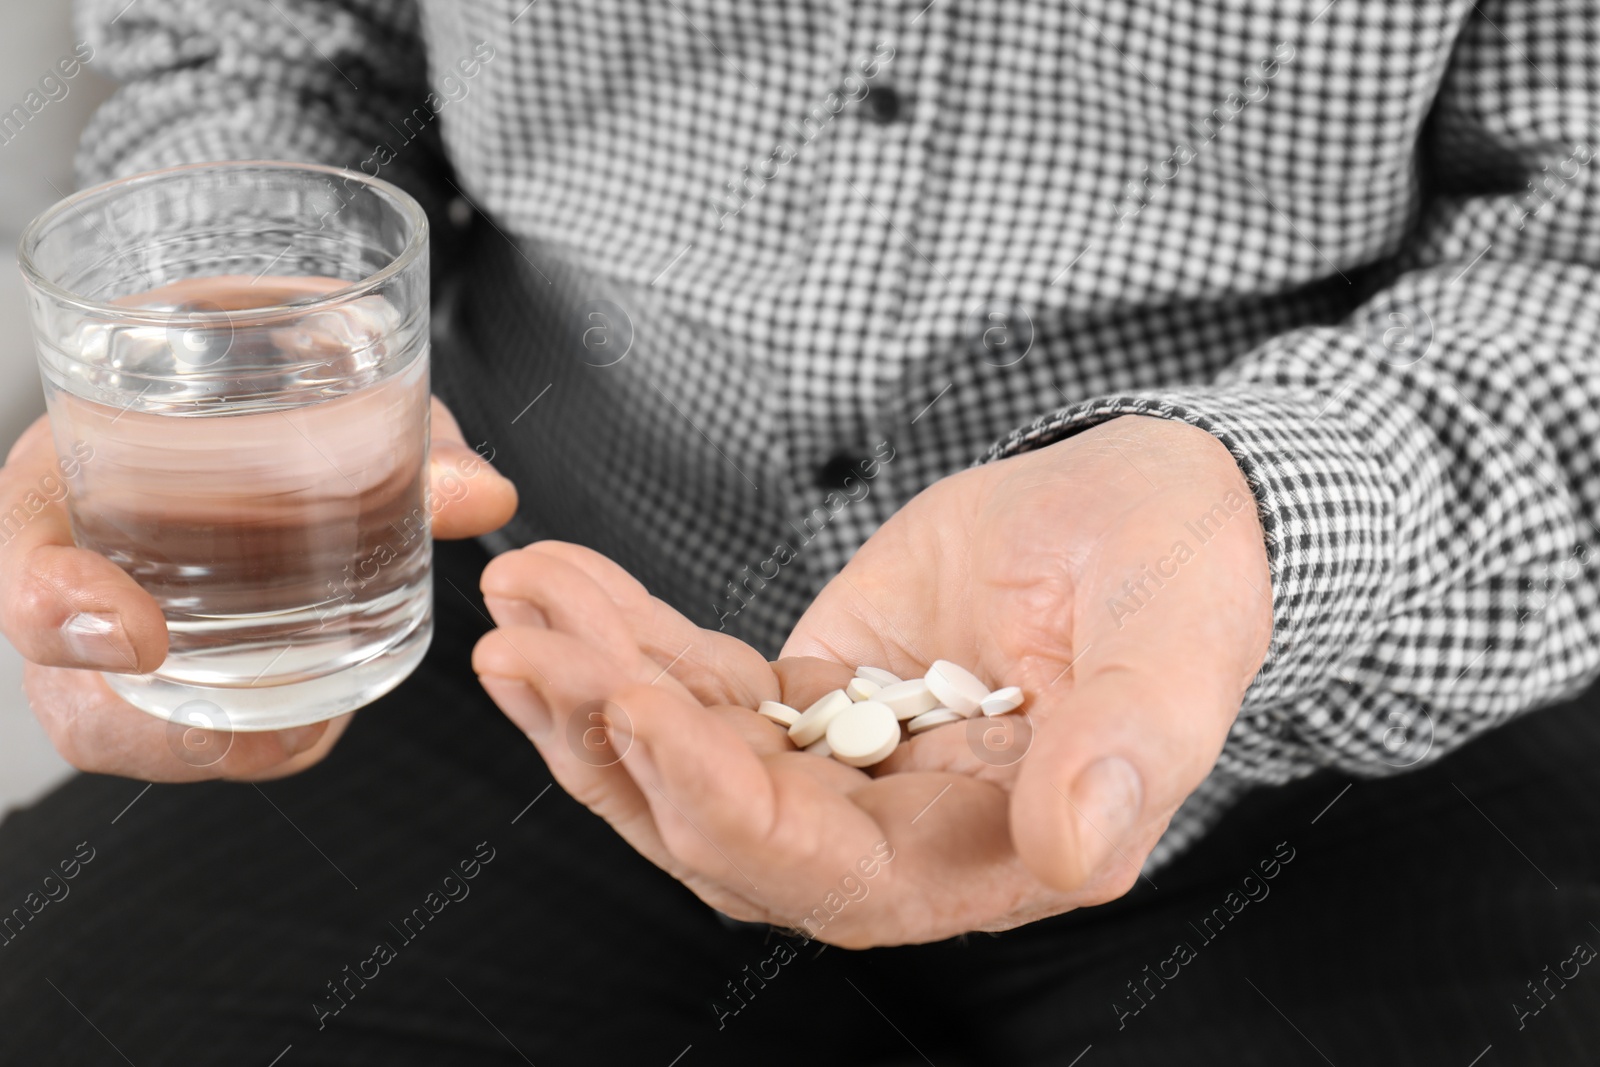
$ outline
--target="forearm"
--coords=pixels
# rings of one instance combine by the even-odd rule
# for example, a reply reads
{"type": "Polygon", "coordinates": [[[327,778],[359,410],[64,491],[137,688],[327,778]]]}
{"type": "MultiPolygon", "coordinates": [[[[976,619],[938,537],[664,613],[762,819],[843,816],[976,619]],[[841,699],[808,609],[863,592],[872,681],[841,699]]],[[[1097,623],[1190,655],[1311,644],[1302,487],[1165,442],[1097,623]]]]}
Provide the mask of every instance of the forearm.
{"type": "Polygon", "coordinates": [[[1600,25],[1600,14],[1572,12],[1546,0],[1468,19],[1421,144],[1428,193],[1393,244],[1402,250],[1338,321],[1296,329],[1259,345],[1211,384],[1098,398],[1045,416],[995,447],[995,457],[1038,446],[1123,413],[1181,419],[1212,432],[1229,448],[1253,488],[1269,551],[1275,628],[1271,653],[1248,693],[1218,769],[1247,781],[1276,782],[1325,766],[1378,774],[1441,754],[1511,716],[1572,693],[1600,672],[1600,578],[1588,557],[1600,529],[1600,365],[1600,195],[1591,162],[1596,102],[1591,73],[1565,42],[1600,25]]]}

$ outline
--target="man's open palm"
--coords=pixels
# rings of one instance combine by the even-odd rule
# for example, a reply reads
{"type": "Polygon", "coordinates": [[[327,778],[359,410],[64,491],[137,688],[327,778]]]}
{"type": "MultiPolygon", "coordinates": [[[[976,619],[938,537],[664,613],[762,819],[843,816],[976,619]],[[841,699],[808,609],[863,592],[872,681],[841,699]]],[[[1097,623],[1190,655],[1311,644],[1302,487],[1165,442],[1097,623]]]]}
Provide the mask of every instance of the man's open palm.
{"type": "Polygon", "coordinates": [[[721,910],[740,918],[804,927],[824,941],[850,946],[930,941],[974,929],[1001,929],[1126,893],[1175,809],[1208,773],[1268,645],[1272,621],[1266,553],[1251,494],[1231,456],[1209,435],[1176,422],[1124,417],[1047,448],[960,473],[933,484],[881,527],[801,617],[776,665],[733,637],[696,627],[603,557],[575,546],[546,542],[496,559],[482,582],[499,629],[483,638],[473,660],[490,693],[537,744],[559,782],[646,855],[721,910]],[[866,772],[792,749],[782,729],[748,710],[771,698],[802,708],[868,663],[914,678],[941,657],[969,666],[988,684],[1022,686],[1025,714],[951,724],[921,734],[866,772]],[[864,897],[838,908],[841,881],[861,882],[863,859],[882,856],[864,897]]]}

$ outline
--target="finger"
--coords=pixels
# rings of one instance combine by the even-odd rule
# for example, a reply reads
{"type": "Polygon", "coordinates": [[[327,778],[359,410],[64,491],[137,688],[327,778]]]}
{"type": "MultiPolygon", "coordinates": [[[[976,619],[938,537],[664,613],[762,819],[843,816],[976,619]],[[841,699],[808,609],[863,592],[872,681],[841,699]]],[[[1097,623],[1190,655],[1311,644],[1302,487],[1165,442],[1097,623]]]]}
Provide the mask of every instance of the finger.
{"type": "Polygon", "coordinates": [[[119,568],[95,552],[48,543],[6,560],[3,583],[5,591],[0,607],[0,625],[11,642],[26,659],[42,665],[130,673],[145,673],[158,667],[167,655],[168,641],[165,619],[155,601],[119,568]]]}
{"type": "Polygon", "coordinates": [[[624,568],[602,553],[581,545],[557,540],[543,540],[527,545],[524,551],[532,553],[543,553],[564,561],[583,571],[606,591],[607,595],[624,610],[640,606],[652,599],[646,587],[624,568]]]}
{"type": "MultiPolygon", "coordinates": [[[[906,613],[905,605],[910,603],[901,591],[879,589],[876,585],[877,574],[857,557],[829,582],[803,614],[780,651],[780,659],[798,658],[831,660],[840,663],[877,666],[905,678],[920,677],[927,665],[910,637],[921,629],[906,613]]],[[[870,539],[862,552],[873,546],[870,539]]],[[[928,643],[925,635],[919,643],[928,643]]]]}
{"type": "Polygon", "coordinates": [[[603,588],[627,619],[642,652],[661,665],[671,664],[670,673],[705,705],[729,704],[753,708],[765,700],[778,699],[776,684],[764,656],[748,644],[728,634],[702,628],[667,603],[655,597],[627,571],[602,554],[583,546],[557,541],[541,541],[523,551],[548,555],[576,566],[603,588]]]}
{"type": "Polygon", "coordinates": [[[74,767],[88,772],[123,776],[153,782],[183,782],[227,778],[265,778],[299,758],[305,767],[324,756],[346,724],[342,720],[331,736],[328,722],[272,732],[217,731],[199,729],[180,722],[169,722],[125,703],[97,673],[26,664],[25,689],[29,703],[57,751],[74,767]]]}
{"type": "Polygon", "coordinates": [[[150,671],[160,664],[168,651],[165,620],[153,598],[116,565],[96,553],[75,547],[65,505],[41,495],[62,482],[54,480],[56,454],[43,418],[18,440],[0,476],[0,519],[4,524],[0,539],[0,629],[25,658],[44,665],[126,672],[150,671]]]}
{"type": "Polygon", "coordinates": [[[777,677],[781,690],[783,702],[802,712],[829,692],[846,687],[855,674],[851,667],[831,660],[811,657],[785,657],[771,664],[771,670],[777,677]]]}
{"type": "Polygon", "coordinates": [[[433,536],[440,539],[457,539],[485,534],[501,527],[514,516],[519,498],[515,486],[495,470],[492,465],[467,445],[453,416],[436,396],[431,402],[432,436],[429,467],[431,500],[436,501],[432,522],[433,536]]]}
{"type": "Polygon", "coordinates": [[[1034,701],[1034,718],[1039,724],[1026,758],[1020,763],[1011,802],[1011,826],[1018,854],[1041,881],[1060,890],[1079,890],[1112,868],[1129,884],[1137,876],[1153,837],[1140,847],[1150,822],[1167,818],[1200,783],[1215,763],[1238,705],[1237,694],[1198,671],[1185,677],[1170,657],[1151,650],[1152,659],[1106,667],[1069,686],[1065,681],[1034,701]]]}
{"type": "MultiPolygon", "coordinates": [[[[621,609],[588,573],[555,554],[523,549],[498,556],[486,567],[480,583],[489,609],[499,627],[511,630],[519,628],[546,629],[569,635],[610,659],[614,665],[598,677],[594,687],[584,692],[582,699],[594,700],[631,681],[655,683],[668,671],[640,651],[633,632],[621,609]]],[[[714,705],[717,714],[729,721],[746,741],[760,752],[791,751],[784,730],[750,710],[757,705],[721,705],[714,705]]],[[[773,699],[778,688],[770,670],[762,663],[773,699]]],[[[681,648],[676,657],[679,663],[690,659],[697,653],[681,648]]],[[[563,665],[551,664],[551,674],[559,676],[563,665]]],[[[695,628],[696,637],[705,633],[695,628]]]]}
{"type": "Polygon", "coordinates": [[[943,771],[999,783],[1013,782],[1022,763],[1032,747],[1035,718],[1029,711],[992,717],[980,715],[939,726],[912,736],[872,770],[875,776],[922,771],[943,771]]]}
{"type": "MultiPolygon", "coordinates": [[[[1195,447],[1157,452],[1172,459],[1156,468],[1160,486],[1141,479],[1081,549],[1080,563],[1064,588],[1060,563],[1027,543],[1006,557],[983,542],[977,548],[1001,567],[992,599],[980,607],[1007,637],[1037,730],[1013,791],[1013,823],[1019,854],[1044,882],[1062,889],[1082,889],[1109,867],[1128,880],[1144,861],[1149,825],[1165,820],[1210,772],[1270,640],[1272,620],[1266,549],[1249,490],[1229,453],[1207,433],[1182,428],[1195,447]]],[[[1058,494],[1037,496],[1046,512],[1061,506],[1058,494]]],[[[1168,428],[1159,422],[1127,431],[1168,428]]],[[[1038,515],[1020,518],[1036,527],[1038,515]]]]}
{"type": "Polygon", "coordinates": [[[732,705],[714,705],[706,708],[707,712],[725,723],[754,751],[765,756],[771,756],[794,753],[798,751],[789,739],[788,729],[744,707],[732,705]]]}
{"type": "Polygon", "coordinates": [[[458,422],[449,408],[437,395],[430,396],[430,428],[432,437],[436,440],[445,440],[465,445],[465,438],[458,422]]]}
{"type": "Polygon", "coordinates": [[[497,625],[544,627],[572,635],[591,647],[611,653],[623,669],[647,684],[657,681],[664,670],[680,681],[692,696],[728,721],[748,744],[760,753],[793,751],[782,728],[751,712],[766,700],[804,701],[793,706],[803,708],[828,691],[843,687],[853,675],[848,667],[821,660],[792,660],[769,666],[755,649],[732,637],[703,630],[646,592],[643,586],[605,556],[580,546],[556,542],[545,542],[496,557],[486,566],[480,585],[497,625]],[[653,642],[654,656],[641,649],[636,640],[641,620],[624,612],[646,610],[657,604],[675,636],[667,643],[653,642]],[[718,670],[735,672],[730,678],[719,675],[718,670]],[[673,647],[680,636],[686,644],[673,647]]]}
{"type": "Polygon", "coordinates": [[[535,745],[559,786],[610,824],[635,850],[701,895],[709,903],[735,917],[755,920],[762,914],[739,895],[679,863],[661,839],[650,807],[636,783],[621,764],[628,741],[617,742],[607,727],[626,715],[615,703],[604,699],[619,683],[617,666],[601,653],[568,634],[545,629],[515,628],[496,629],[479,641],[472,663],[486,692],[535,745]]]}
{"type": "MultiPolygon", "coordinates": [[[[595,735],[587,718],[590,713],[604,715],[611,710],[606,698],[619,682],[616,665],[601,653],[571,635],[530,627],[501,627],[483,636],[473,651],[472,665],[485,689],[505,713],[534,743],[559,783],[569,793],[622,830],[647,811],[627,774],[618,766],[619,758],[603,728],[595,735]]],[[[646,852],[651,842],[635,840],[629,831],[624,831],[636,848],[646,852]]]]}
{"type": "Polygon", "coordinates": [[[735,889],[770,911],[770,920],[834,944],[857,947],[955,935],[991,918],[994,891],[1033,884],[1013,852],[1006,831],[1006,793],[995,786],[958,775],[919,774],[872,780],[834,761],[796,752],[761,760],[720,722],[652,687],[633,687],[618,694],[631,741],[622,760],[648,800],[663,842],[684,866],[735,889]],[[849,894],[851,904],[841,908],[840,896],[849,894]]]}
{"type": "Polygon", "coordinates": [[[646,658],[640,650],[632,629],[608,594],[584,571],[552,555],[524,550],[502,553],[487,564],[480,579],[480,589],[497,624],[542,627],[566,633],[615,660],[628,678],[646,670],[646,658]]]}
{"type": "MultiPolygon", "coordinates": [[[[885,838],[870,816],[834,785],[843,765],[798,753],[763,761],[727,724],[654,686],[633,686],[619,692],[614,699],[624,713],[614,731],[625,750],[623,763],[646,799],[663,842],[680,864],[759,902],[780,918],[798,915],[832,889],[855,860],[885,838]]],[[[858,789],[871,781],[859,772],[849,772],[858,789]]]]}
{"type": "MultiPolygon", "coordinates": [[[[225,776],[231,780],[256,782],[274,780],[298,774],[323,760],[337,743],[353,720],[356,712],[348,712],[322,724],[325,728],[320,735],[311,735],[313,739],[309,747],[303,748],[283,763],[273,765],[263,770],[234,773],[225,776]]],[[[293,738],[292,743],[297,746],[304,743],[301,738],[293,738]]]]}
{"type": "Polygon", "coordinates": [[[633,684],[649,684],[655,676],[661,689],[684,701],[693,700],[675,683],[640,658],[631,673],[603,650],[573,635],[546,628],[500,627],[481,637],[474,649],[471,662],[482,683],[509,717],[532,739],[555,773],[566,775],[561,782],[578,800],[594,808],[601,795],[590,790],[615,788],[619,754],[611,749],[604,723],[622,714],[611,697],[620,689],[633,684]]]}
{"type": "MultiPolygon", "coordinates": [[[[826,939],[850,947],[936,940],[962,934],[992,922],[997,911],[1004,914],[1024,900],[1039,900],[1038,884],[1017,857],[1008,833],[1009,793],[1001,787],[959,773],[913,773],[880,777],[851,797],[881,829],[893,859],[887,883],[873,890],[879,896],[867,908],[840,916],[826,939]]],[[[1062,910],[1056,902],[1050,912],[1062,910]]]]}

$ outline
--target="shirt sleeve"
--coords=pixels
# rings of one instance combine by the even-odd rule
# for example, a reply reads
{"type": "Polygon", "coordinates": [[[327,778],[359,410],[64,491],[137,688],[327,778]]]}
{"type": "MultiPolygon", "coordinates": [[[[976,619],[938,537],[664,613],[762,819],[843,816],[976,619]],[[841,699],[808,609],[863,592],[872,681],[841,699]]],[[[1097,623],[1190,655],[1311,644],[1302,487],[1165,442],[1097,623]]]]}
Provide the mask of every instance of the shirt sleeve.
{"type": "Polygon", "coordinates": [[[330,164],[366,172],[406,188],[434,217],[451,192],[429,93],[427,65],[415,0],[135,0],[77,0],[78,30],[93,50],[92,65],[122,85],[92,118],[80,142],[77,160],[78,181],[86,185],[170,165],[218,160],[271,159],[330,164]]]}
{"type": "Polygon", "coordinates": [[[1178,419],[1213,433],[1231,451],[1255,492],[1270,557],[1275,632],[1266,663],[1248,691],[1217,768],[1247,783],[1279,783],[1324,767],[1376,775],[1438,756],[1521,712],[1575,693],[1600,671],[1600,585],[1591,556],[1600,506],[1600,214],[1592,149],[1600,114],[1600,7],[1549,0],[1483,5],[1464,24],[1419,148],[1425,193],[1396,262],[1345,320],[1297,329],[1251,350],[1209,385],[1094,398],[1048,415],[993,446],[988,459],[1036,448],[1122,414],[1178,419]]]}

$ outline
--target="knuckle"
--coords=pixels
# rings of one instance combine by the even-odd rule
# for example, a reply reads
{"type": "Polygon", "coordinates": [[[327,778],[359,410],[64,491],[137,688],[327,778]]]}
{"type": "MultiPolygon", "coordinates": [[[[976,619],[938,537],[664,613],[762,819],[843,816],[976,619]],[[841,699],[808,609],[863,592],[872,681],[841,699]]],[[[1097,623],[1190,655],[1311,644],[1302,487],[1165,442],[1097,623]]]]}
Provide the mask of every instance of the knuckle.
{"type": "Polygon", "coordinates": [[[77,770],[87,773],[94,773],[101,770],[98,755],[94,747],[86,743],[82,731],[72,729],[73,716],[61,712],[57,704],[30,700],[36,717],[43,728],[52,746],[61,758],[77,770]]]}
{"type": "MultiPolygon", "coordinates": [[[[52,629],[58,625],[67,605],[63,601],[63,595],[54,575],[34,559],[26,560],[4,599],[3,616],[7,633],[20,645],[37,646],[36,635],[42,630],[52,629]]],[[[25,647],[21,649],[26,653],[31,649],[25,647]]]]}
{"type": "Polygon", "coordinates": [[[697,885],[693,891],[707,904],[732,919],[743,922],[766,922],[772,919],[771,912],[719,887],[713,888],[703,885],[697,885]]]}
{"type": "Polygon", "coordinates": [[[58,750],[64,760],[75,769],[83,773],[92,774],[117,774],[120,769],[102,753],[72,749],[65,751],[58,750]]]}
{"type": "Polygon", "coordinates": [[[661,836],[668,849],[677,860],[692,871],[720,880],[725,876],[736,879],[740,876],[730,868],[730,863],[712,842],[682,820],[674,820],[660,826],[661,836]]]}
{"type": "Polygon", "coordinates": [[[521,551],[513,551],[499,555],[486,564],[480,579],[480,589],[487,595],[503,594],[518,584],[535,561],[521,551]]]}
{"type": "Polygon", "coordinates": [[[57,705],[53,713],[40,714],[40,720],[58,754],[75,769],[84,773],[105,774],[120,774],[124,768],[122,752],[114,749],[110,750],[98,742],[99,732],[84,727],[79,709],[57,705]]]}
{"type": "Polygon", "coordinates": [[[498,627],[479,637],[471,655],[472,666],[477,673],[512,678],[527,678],[532,683],[530,665],[536,661],[529,656],[537,654],[537,650],[532,647],[528,635],[513,628],[498,627]]]}
{"type": "Polygon", "coordinates": [[[84,773],[125,774],[132,764],[126,745],[107,743],[106,732],[100,725],[104,709],[93,691],[105,683],[89,672],[28,664],[25,668],[24,692],[29,706],[58,755],[73,768],[84,773]]]}
{"type": "Polygon", "coordinates": [[[1094,878],[1083,894],[1084,903],[1091,906],[1107,903],[1119,899],[1132,890],[1137,883],[1140,876],[1140,869],[1133,863],[1117,857],[1110,868],[1094,878]]]}

